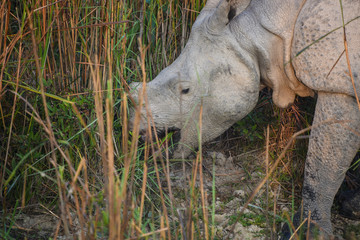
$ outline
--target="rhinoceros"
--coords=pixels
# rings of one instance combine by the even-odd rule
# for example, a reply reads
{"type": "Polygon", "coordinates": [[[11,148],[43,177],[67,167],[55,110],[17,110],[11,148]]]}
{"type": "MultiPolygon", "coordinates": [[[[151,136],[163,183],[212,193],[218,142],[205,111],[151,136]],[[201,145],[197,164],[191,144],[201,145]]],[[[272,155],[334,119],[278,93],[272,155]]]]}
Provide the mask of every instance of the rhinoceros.
{"type": "MultiPolygon", "coordinates": [[[[294,102],[295,96],[318,96],[305,166],[304,181],[302,194],[303,202],[303,216],[310,214],[325,235],[332,236],[331,207],[335,196],[354,157],[360,146],[360,113],[357,97],[360,93],[359,71],[360,67],[360,0],[350,0],[337,1],[331,0],[251,0],[240,1],[216,0],[208,0],[193,25],[188,42],[179,57],[170,65],[161,71],[156,78],[146,84],[147,107],[142,108],[143,120],[140,124],[140,129],[144,131],[147,127],[146,120],[150,112],[157,131],[173,131],[178,133],[179,141],[172,153],[174,158],[187,157],[195,147],[218,136],[249,113],[257,103],[260,90],[264,85],[272,89],[272,100],[278,107],[285,108],[294,102]],[[202,114],[201,137],[199,139],[199,111],[202,106],[202,114]]],[[[135,87],[135,92],[141,92],[140,87],[135,87]]]]}

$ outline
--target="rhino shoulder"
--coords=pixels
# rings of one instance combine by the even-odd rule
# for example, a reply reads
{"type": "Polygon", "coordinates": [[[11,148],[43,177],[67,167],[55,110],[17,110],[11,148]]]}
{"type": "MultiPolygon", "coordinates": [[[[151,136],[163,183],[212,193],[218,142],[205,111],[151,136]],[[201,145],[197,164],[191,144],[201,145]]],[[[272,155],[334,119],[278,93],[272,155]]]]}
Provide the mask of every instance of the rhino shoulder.
{"type": "MultiPolygon", "coordinates": [[[[295,26],[293,43],[292,44],[292,64],[296,72],[298,79],[313,90],[348,94],[354,97],[354,89],[349,74],[344,44],[344,34],[342,26],[342,20],[341,7],[339,1],[325,0],[321,1],[307,1],[300,13],[295,26]]],[[[360,1],[354,0],[343,0],[342,4],[344,16],[344,21],[346,25],[346,35],[348,46],[348,51],[356,89],[358,94],[360,93],[359,73],[360,69],[360,31],[359,27],[360,21],[360,1]]]]}
{"type": "MultiPolygon", "coordinates": [[[[251,50],[257,57],[261,74],[262,83],[273,89],[273,100],[276,105],[282,108],[285,108],[292,104],[296,95],[305,96],[313,96],[313,91],[303,84],[296,78],[293,67],[289,64],[291,57],[290,52],[294,26],[298,15],[305,1],[288,1],[284,2],[280,0],[269,1],[263,0],[252,0],[247,10],[237,18],[239,29],[234,28],[234,32],[244,32],[248,39],[252,39],[253,49],[251,50]]],[[[238,36],[237,39],[245,39],[241,36],[238,36]]],[[[244,46],[244,40],[240,43],[244,46]]]]}

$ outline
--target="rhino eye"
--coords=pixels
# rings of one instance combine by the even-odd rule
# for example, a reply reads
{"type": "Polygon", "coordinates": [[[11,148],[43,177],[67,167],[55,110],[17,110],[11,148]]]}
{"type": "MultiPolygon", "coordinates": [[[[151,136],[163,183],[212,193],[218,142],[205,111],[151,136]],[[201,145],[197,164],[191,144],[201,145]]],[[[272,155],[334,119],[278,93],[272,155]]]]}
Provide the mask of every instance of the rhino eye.
{"type": "Polygon", "coordinates": [[[185,88],[187,89],[182,89],[181,92],[181,94],[185,94],[189,93],[190,89],[191,88],[185,88]]]}

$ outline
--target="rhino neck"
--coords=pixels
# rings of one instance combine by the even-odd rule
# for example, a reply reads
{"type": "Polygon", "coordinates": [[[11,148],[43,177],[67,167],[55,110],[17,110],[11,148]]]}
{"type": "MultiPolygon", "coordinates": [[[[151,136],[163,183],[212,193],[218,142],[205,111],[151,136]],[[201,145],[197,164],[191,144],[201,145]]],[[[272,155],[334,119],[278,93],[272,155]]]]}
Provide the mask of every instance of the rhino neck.
{"type": "Polygon", "coordinates": [[[284,108],[293,103],[296,94],[303,96],[311,96],[313,92],[296,79],[292,65],[290,64],[291,48],[295,24],[299,13],[303,6],[306,0],[274,0],[270,1],[266,0],[253,0],[250,4],[248,8],[239,15],[231,23],[230,27],[241,47],[255,56],[259,66],[262,83],[273,89],[273,101],[278,106],[284,108]]]}

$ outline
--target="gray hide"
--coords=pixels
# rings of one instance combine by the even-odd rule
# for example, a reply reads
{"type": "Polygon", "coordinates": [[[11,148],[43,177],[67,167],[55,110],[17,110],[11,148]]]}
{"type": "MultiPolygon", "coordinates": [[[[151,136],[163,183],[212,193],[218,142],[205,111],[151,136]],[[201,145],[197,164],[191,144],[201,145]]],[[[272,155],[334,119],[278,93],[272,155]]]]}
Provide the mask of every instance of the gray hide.
{"type": "MultiPolygon", "coordinates": [[[[261,85],[265,85],[273,89],[273,102],[280,107],[286,107],[293,103],[295,96],[312,96],[314,92],[318,93],[318,99],[306,164],[303,191],[304,215],[311,211],[312,217],[327,234],[332,234],[330,212],[334,197],[352,160],[360,146],[360,114],[355,98],[355,92],[350,78],[344,51],[344,39],[340,3],[333,0],[312,1],[290,0],[259,0],[243,1],[209,0],[194,24],[187,44],[180,56],[154,79],[146,85],[147,101],[146,108],[142,109],[143,117],[140,128],[146,130],[146,120],[149,116],[145,109],[150,111],[158,132],[167,129],[179,129],[181,136],[179,144],[173,153],[173,158],[186,157],[199,143],[199,112],[201,103],[203,107],[202,130],[202,142],[208,141],[218,136],[252,110],[256,104],[261,85]],[[329,124],[329,120],[338,120],[329,124]]],[[[357,18],[360,14],[360,0],[342,0],[351,67],[358,95],[360,89],[358,72],[360,68],[360,22],[357,18]]],[[[136,92],[142,91],[137,87],[136,92]]]]}

